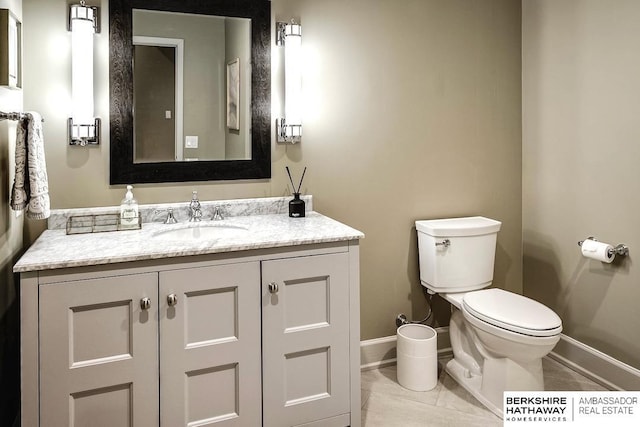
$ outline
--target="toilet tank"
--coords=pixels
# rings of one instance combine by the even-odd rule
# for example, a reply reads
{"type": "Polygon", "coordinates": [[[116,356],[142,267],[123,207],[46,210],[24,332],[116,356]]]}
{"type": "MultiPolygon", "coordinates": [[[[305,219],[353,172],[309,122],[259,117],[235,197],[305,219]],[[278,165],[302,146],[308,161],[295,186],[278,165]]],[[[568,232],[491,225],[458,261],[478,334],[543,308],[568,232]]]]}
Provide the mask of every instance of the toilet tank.
{"type": "Polygon", "coordinates": [[[469,217],[415,221],[418,237],[419,261],[420,276],[422,285],[434,292],[445,293],[464,292],[484,288],[490,285],[493,279],[494,265],[497,235],[502,223],[491,218],[479,217],[469,217]]]}

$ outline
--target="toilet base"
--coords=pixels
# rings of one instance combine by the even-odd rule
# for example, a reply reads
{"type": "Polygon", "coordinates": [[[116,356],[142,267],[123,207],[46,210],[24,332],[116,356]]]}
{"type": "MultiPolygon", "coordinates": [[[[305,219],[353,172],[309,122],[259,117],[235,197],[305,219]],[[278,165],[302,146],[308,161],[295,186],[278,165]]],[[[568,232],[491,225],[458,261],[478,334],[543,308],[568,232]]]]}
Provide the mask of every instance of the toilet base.
{"type": "Polygon", "coordinates": [[[497,406],[482,394],[482,376],[474,375],[467,369],[462,366],[457,360],[453,359],[446,364],[445,370],[456,382],[462,386],[482,404],[500,418],[503,418],[503,414],[502,405],[497,406]]]}
{"type": "Polygon", "coordinates": [[[488,358],[484,360],[482,375],[474,374],[454,358],[446,364],[446,372],[487,408],[502,419],[503,415],[503,391],[516,391],[520,390],[533,391],[544,391],[544,384],[541,358],[524,362],[518,362],[505,358],[488,358]]]}

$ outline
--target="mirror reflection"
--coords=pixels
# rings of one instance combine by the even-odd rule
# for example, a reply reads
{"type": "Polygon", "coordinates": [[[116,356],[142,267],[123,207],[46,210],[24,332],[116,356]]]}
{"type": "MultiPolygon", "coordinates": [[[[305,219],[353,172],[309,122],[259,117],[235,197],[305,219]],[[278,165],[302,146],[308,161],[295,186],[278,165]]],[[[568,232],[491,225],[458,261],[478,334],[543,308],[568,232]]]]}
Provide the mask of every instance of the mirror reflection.
{"type": "Polygon", "coordinates": [[[184,13],[133,9],[132,14],[134,79],[133,83],[134,141],[134,163],[210,160],[251,160],[251,19],[184,13]]]}

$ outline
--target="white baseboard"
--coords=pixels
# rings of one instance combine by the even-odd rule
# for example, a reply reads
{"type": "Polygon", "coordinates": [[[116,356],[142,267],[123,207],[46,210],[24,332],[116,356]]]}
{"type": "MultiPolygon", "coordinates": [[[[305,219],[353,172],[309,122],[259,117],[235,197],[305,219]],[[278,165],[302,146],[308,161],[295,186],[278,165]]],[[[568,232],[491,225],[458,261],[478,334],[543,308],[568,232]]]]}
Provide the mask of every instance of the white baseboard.
{"type": "MultiPolygon", "coordinates": [[[[385,337],[361,341],[360,349],[361,359],[361,370],[377,369],[384,366],[391,365],[396,363],[396,335],[385,337]]],[[[449,338],[449,327],[436,328],[438,345],[438,356],[441,357],[451,354],[449,338]]]]}
{"type": "MultiPolygon", "coordinates": [[[[549,356],[568,367],[611,390],[640,390],[640,370],[626,364],[570,337],[562,334],[559,342],[549,356]]],[[[361,370],[375,369],[396,363],[396,335],[374,339],[361,341],[360,351],[361,355],[361,370]]],[[[438,357],[449,356],[452,352],[450,345],[448,327],[441,327],[436,329],[438,336],[438,357]]]]}
{"type": "Polygon", "coordinates": [[[589,346],[568,336],[561,334],[561,339],[549,356],[597,383],[598,383],[609,389],[635,391],[640,390],[640,370],[639,370],[589,346]]]}
{"type": "Polygon", "coordinates": [[[396,362],[396,336],[389,336],[380,338],[362,341],[360,345],[361,365],[361,370],[376,369],[396,362]]]}

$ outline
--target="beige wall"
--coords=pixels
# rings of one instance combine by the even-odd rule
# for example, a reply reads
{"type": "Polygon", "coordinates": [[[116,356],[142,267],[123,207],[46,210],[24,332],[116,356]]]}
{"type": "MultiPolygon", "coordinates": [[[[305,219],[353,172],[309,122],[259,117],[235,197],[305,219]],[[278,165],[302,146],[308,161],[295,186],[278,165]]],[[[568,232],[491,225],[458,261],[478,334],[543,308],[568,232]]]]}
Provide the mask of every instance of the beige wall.
{"type": "MultiPolygon", "coordinates": [[[[23,249],[23,216],[17,218],[9,205],[10,194],[15,174],[15,138],[17,121],[0,121],[0,362],[0,425],[12,425],[18,413],[20,387],[18,373],[20,368],[19,349],[19,320],[18,280],[12,271],[13,265],[21,254],[23,249]]],[[[22,91],[0,87],[0,111],[7,112],[22,111],[23,96],[22,91]]],[[[9,9],[22,21],[22,0],[0,0],[0,8],[9,9]]]]}
{"type": "MultiPolygon", "coordinates": [[[[191,189],[198,189],[203,200],[288,195],[286,164],[298,178],[304,166],[309,166],[302,191],[314,195],[315,209],[366,232],[361,248],[362,339],[367,339],[395,334],[395,315],[402,311],[417,318],[426,312],[418,277],[416,238],[413,224],[416,219],[480,214],[504,221],[499,237],[495,282],[499,286],[521,292],[521,132],[520,3],[509,0],[346,0],[273,0],[272,15],[279,20],[298,19],[303,26],[305,54],[304,87],[307,102],[303,141],[295,146],[273,145],[272,180],[135,186],[139,203],[188,201],[191,189]]],[[[69,102],[70,69],[65,0],[29,0],[26,5],[25,107],[41,111],[45,117],[46,146],[53,208],[118,204],[124,193],[123,186],[108,186],[109,144],[107,136],[98,148],[67,147],[65,126],[69,102]]],[[[104,118],[103,131],[108,136],[108,35],[105,30],[96,37],[96,92],[97,114],[104,118]]],[[[274,67],[273,116],[280,112],[279,67],[274,67]]],[[[108,22],[106,0],[102,2],[103,24],[108,22]]],[[[277,65],[279,50],[273,47],[273,63],[277,65]]]]}
{"type": "Polygon", "coordinates": [[[520,3],[511,1],[339,0],[329,1],[295,0],[271,2],[277,20],[297,19],[302,25],[306,67],[303,82],[307,102],[303,141],[289,155],[310,167],[303,188],[314,195],[317,209],[365,232],[361,253],[361,330],[363,339],[395,334],[395,315],[402,311],[416,318],[426,313],[419,282],[414,221],[419,219],[480,214],[504,221],[499,238],[495,281],[498,286],[521,292],[521,248],[520,3]]]}
{"type": "Polygon", "coordinates": [[[640,228],[638,224],[638,211],[640,207],[640,129],[639,125],[640,106],[640,3],[635,0],[600,1],[596,0],[524,0],[523,5],[523,190],[524,293],[547,304],[562,317],[565,334],[640,369],[640,309],[640,274],[633,266],[633,259],[640,249],[640,228]],[[592,235],[611,244],[628,243],[632,255],[608,265],[581,257],[577,242],[592,235]]]}
{"type": "MultiPolygon", "coordinates": [[[[17,275],[12,272],[13,266],[23,251],[23,216],[16,218],[9,205],[10,192],[14,180],[15,160],[15,144],[16,122],[2,121],[0,125],[0,364],[0,421],[0,425],[12,425],[14,418],[17,414],[20,387],[17,373],[20,367],[19,352],[19,308],[17,275]]],[[[22,111],[22,95],[20,91],[0,87],[0,111],[22,111]]],[[[0,0],[0,8],[7,8],[0,0]]]]}

